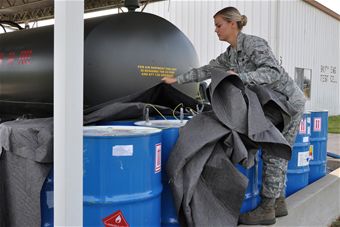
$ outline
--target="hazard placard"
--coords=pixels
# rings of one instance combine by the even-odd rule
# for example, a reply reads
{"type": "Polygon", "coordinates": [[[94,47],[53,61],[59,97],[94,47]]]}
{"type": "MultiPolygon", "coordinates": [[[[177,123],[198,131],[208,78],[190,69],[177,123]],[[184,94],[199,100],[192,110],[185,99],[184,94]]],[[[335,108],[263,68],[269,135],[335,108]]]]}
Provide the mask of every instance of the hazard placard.
{"type": "Polygon", "coordinates": [[[321,131],[322,124],[321,126],[322,122],[321,118],[314,118],[314,123],[313,121],[314,125],[313,130],[314,132],[319,131],[321,131]]]}
{"type": "Polygon", "coordinates": [[[123,215],[121,211],[119,210],[114,213],[110,215],[102,220],[105,226],[106,227],[129,227],[129,225],[123,215]]]}
{"type": "Polygon", "coordinates": [[[306,119],[302,119],[300,122],[299,133],[302,134],[306,134],[306,119]]]}
{"type": "Polygon", "coordinates": [[[155,150],[155,173],[159,173],[161,170],[161,143],[157,144],[156,143],[155,150]]]}

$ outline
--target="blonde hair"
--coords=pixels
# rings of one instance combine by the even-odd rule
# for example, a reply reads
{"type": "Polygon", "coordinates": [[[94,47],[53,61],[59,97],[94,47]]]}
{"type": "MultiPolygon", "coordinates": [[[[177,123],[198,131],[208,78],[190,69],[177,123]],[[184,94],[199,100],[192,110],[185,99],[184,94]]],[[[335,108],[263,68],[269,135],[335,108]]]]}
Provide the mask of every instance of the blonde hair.
{"type": "Polygon", "coordinates": [[[246,26],[247,22],[247,18],[245,15],[241,15],[239,11],[234,7],[226,7],[217,12],[214,16],[214,18],[217,16],[222,16],[223,19],[229,22],[233,21],[237,22],[237,26],[241,31],[243,27],[246,26]]]}

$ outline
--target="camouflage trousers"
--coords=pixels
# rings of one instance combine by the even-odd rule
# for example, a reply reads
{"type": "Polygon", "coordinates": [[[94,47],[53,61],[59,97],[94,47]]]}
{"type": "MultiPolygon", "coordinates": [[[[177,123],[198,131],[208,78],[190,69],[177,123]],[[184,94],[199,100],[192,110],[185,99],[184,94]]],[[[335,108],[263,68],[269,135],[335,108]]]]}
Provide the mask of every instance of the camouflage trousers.
{"type": "MultiPolygon", "coordinates": [[[[274,155],[269,151],[263,150],[262,153],[263,166],[262,173],[262,188],[261,195],[268,198],[277,198],[285,195],[286,181],[287,168],[288,164],[288,160],[278,157],[274,155]]],[[[296,115],[292,117],[290,124],[286,126],[282,133],[285,138],[290,145],[293,146],[297,133],[299,129],[300,122],[302,118],[304,110],[304,100],[299,99],[297,102],[293,103],[298,111],[296,115]]]]}

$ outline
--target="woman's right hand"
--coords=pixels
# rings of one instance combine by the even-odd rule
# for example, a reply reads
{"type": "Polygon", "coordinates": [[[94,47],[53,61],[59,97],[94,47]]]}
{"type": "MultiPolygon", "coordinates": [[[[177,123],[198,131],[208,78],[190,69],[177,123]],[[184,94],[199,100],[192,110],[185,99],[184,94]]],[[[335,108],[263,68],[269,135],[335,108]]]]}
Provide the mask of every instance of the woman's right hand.
{"type": "Polygon", "coordinates": [[[163,82],[167,84],[173,84],[177,82],[177,79],[174,77],[164,77],[162,78],[162,82],[163,82]]]}

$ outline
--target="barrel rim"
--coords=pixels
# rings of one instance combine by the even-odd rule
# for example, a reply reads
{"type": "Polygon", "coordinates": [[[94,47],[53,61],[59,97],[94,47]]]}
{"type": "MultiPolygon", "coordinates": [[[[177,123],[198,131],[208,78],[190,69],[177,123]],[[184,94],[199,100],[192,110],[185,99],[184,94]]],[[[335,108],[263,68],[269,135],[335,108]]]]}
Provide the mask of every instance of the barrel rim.
{"type": "Polygon", "coordinates": [[[329,110],[306,110],[311,113],[323,112],[327,112],[328,114],[329,110]]]}
{"type": "Polygon", "coordinates": [[[180,120],[169,119],[171,120],[166,119],[168,120],[151,120],[148,122],[154,123],[152,122],[156,123],[171,122],[177,122],[178,125],[170,125],[172,124],[162,126],[160,125],[152,125],[152,124],[149,126],[146,124],[146,121],[138,121],[134,123],[137,126],[141,126],[150,127],[161,129],[174,128],[180,128],[184,126],[188,121],[189,120],[182,120],[182,124],[180,120]],[[180,125],[181,124],[183,125],[180,125]]]}
{"type": "Polygon", "coordinates": [[[161,133],[161,129],[156,128],[152,127],[132,126],[111,125],[107,125],[105,126],[84,126],[83,129],[83,136],[86,137],[110,137],[114,138],[123,137],[147,136],[148,135],[159,134],[161,133]],[[111,134],[109,133],[104,135],[105,131],[110,129],[119,130],[131,130],[131,134],[126,133],[122,134],[111,134]],[[87,131],[92,130],[93,130],[93,133],[87,131]],[[95,133],[95,130],[97,130],[97,133],[95,133]],[[101,131],[102,133],[99,132],[101,131]]]}

